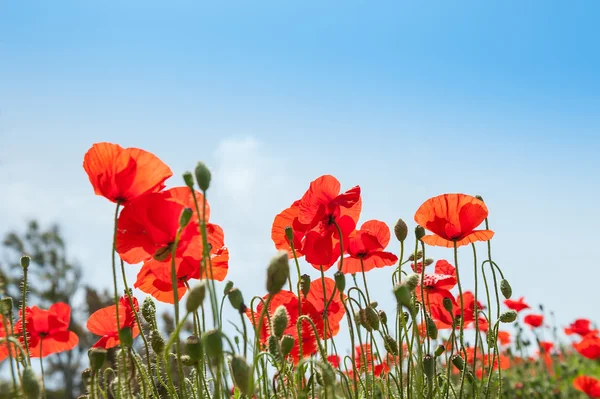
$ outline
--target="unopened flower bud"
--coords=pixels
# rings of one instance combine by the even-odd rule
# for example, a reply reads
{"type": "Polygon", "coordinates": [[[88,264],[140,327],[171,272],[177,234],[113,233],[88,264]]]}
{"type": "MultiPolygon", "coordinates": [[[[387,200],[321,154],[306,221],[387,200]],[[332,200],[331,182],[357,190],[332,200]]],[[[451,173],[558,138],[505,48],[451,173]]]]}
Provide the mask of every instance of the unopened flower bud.
{"type": "Polygon", "coordinates": [[[284,335],[280,341],[280,346],[281,352],[283,357],[286,357],[290,353],[293,348],[295,341],[294,337],[290,335],[284,335]]]}
{"type": "Polygon", "coordinates": [[[275,311],[273,315],[272,322],[273,328],[272,332],[276,337],[280,339],[283,335],[289,323],[289,315],[287,310],[284,305],[280,305],[275,311]]]}
{"type": "Polygon", "coordinates": [[[517,312],[513,310],[508,310],[500,315],[500,321],[504,323],[511,323],[515,321],[517,317],[517,312]]]}
{"type": "Polygon", "coordinates": [[[8,317],[12,314],[13,306],[13,301],[12,297],[6,297],[1,300],[2,312],[2,314],[8,317]]]}
{"type": "Polygon", "coordinates": [[[142,306],[142,315],[146,321],[150,324],[154,324],[153,323],[155,319],[156,311],[156,306],[152,299],[149,296],[145,298],[145,299],[142,306]]]}
{"type": "Polygon", "coordinates": [[[342,293],[343,293],[345,289],[346,283],[345,275],[342,272],[338,271],[334,274],[335,285],[338,291],[342,293]]]}
{"type": "Polygon", "coordinates": [[[31,367],[27,366],[24,369],[22,377],[22,390],[24,394],[26,399],[39,399],[41,391],[39,382],[34,372],[31,367]]]}
{"type": "Polygon", "coordinates": [[[241,292],[238,288],[234,288],[229,291],[229,292],[227,296],[233,308],[237,310],[241,313],[245,311],[246,307],[244,303],[243,296],[241,292]]]}
{"type": "Polygon", "coordinates": [[[274,335],[270,335],[267,340],[267,345],[269,353],[275,357],[277,359],[279,359],[282,354],[281,353],[280,343],[278,338],[274,335]]]}
{"type": "Polygon", "coordinates": [[[190,208],[184,208],[180,215],[179,224],[180,229],[182,229],[186,227],[189,223],[193,215],[193,210],[190,208]]]}
{"type": "Polygon", "coordinates": [[[364,310],[365,310],[365,314],[366,318],[365,323],[368,327],[367,329],[371,331],[373,330],[378,331],[380,326],[380,322],[379,317],[377,313],[371,306],[367,306],[364,310]]]}
{"type": "Polygon", "coordinates": [[[451,360],[453,364],[459,371],[463,371],[464,367],[464,360],[461,356],[457,355],[454,355],[451,359],[451,360]]]}
{"type": "Polygon", "coordinates": [[[293,228],[290,226],[286,226],[284,231],[287,239],[291,246],[293,244],[294,240],[294,235],[293,228]]]}
{"type": "Polygon", "coordinates": [[[377,313],[379,313],[379,317],[382,324],[386,325],[387,323],[387,315],[384,310],[381,310],[377,313]]]}
{"type": "Polygon", "coordinates": [[[246,362],[244,358],[238,355],[234,355],[231,360],[231,364],[232,378],[235,385],[239,390],[242,394],[248,397],[252,396],[251,393],[251,373],[250,375],[251,370],[249,365],[246,362]]]}
{"type": "Polygon", "coordinates": [[[411,294],[411,292],[405,283],[400,283],[402,284],[397,285],[394,291],[398,304],[410,308],[412,304],[411,299],[412,299],[411,294]]]}
{"type": "Polygon", "coordinates": [[[224,295],[228,295],[231,289],[232,290],[234,286],[234,283],[231,281],[227,281],[225,285],[223,293],[224,295]]]}
{"type": "Polygon", "coordinates": [[[23,255],[20,260],[21,265],[23,269],[27,269],[29,267],[31,259],[29,256],[25,255],[23,255]]]}
{"type": "Polygon", "coordinates": [[[198,162],[197,167],[196,165],[195,172],[196,180],[201,191],[205,192],[209,188],[211,180],[211,172],[203,162],[198,162]]]}
{"type": "Polygon", "coordinates": [[[336,382],[335,373],[332,367],[329,363],[325,363],[321,365],[321,372],[322,386],[327,387],[332,387],[334,386],[336,382]]]}
{"type": "Polygon", "coordinates": [[[198,363],[192,359],[189,355],[181,355],[180,358],[181,362],[185,367],[189,367],[194,366],[198,363]]]}
{"type": "Polygon", "coordinates": [[[92,372],[91,368],[85,368],[81,373],[82,380],[83,380],[85,384],[91,378],[92,372]]]}
{"type": "Polygon", "coordinates": [[[193,189],[194,185],[194,180],[193,176],[191,172],[188,171],[183,174],[183,179],[187,187],[193,189]]]}
{"type": "Polygon", "coordinates": [[[442,303],[443,301],[443,306],[445,310],[451,313],[453,313],[453,306],[452,301],[450,298],[446,297],[444,297],[442,303]]]}
{"type": "Polygon", "coordinates": [[[435,358],[428,354],[423,357],[423,367],[424,373],[427,377],[429,379],[433,378],[433,377],[435,373],[435,358]]]}
{"type": "Polygon", "coordinates": [[[193,361],[197,362],[201,360],[202,356],[202,344],[200,339],[196,336],[192,335],[186,339],[186,352],[193,361]]]}
{"type": "Polygon", "coordinates": [[[156,354],[162,355],[165,345],[165,341],[158,330],[151,330],[150,335],[150,340],[151,346],[153,350],[156,354]]]}
{"type": "Polygon", "coordinates": [[[419,284],[420,282],[420,277],[418,274],[414,273],[406,277],[404,281],[404,283],[411,292],[414,291],[419,284]]]}
{"type": "Polygon", "coordinates": [[[186,308],[187,312],[191,313],[196,311],[202,304],[205,298],[206,292],[206,286],[204,282],[201,283],[192,288],[189,292],[186,303],[186,308]]]}
{"type": "Polygon", "coordinates": [[[400,242],[404,242],[407,237],[408,233],[408,229],[407,225],[402,219],[398,219],[394,227],[394,232],[396,237],[400,242]]]}
{"type": "Polygon", "coordinates": [[[267,277],[266,288],[269,294],[273,295],[279,293],[289,278],[289,264],[287,251],[279,251],[277,255],[273,257],[267,269],[267,277]]]}
{"type": "Polygon", "coordinates": [[[424,261],[424,265],[427,266],[428,266],[434,263],[434,259],[430,258],[426,258],[424,261]]]}
{"type": "Polygon", "coordinates": [[[418,225],[417,225],[415,229],[415,235],[417,240],[419,241],[424,237],[426,233],[424,228],[422,226],[418,225]]]}
{"type": "Polygon", "coordinates": [[[426,323],[427,333],[429,337],[430,338],[435,340],[438,336],[438,329],[433,319],[428,316],[426,316],[426,323]]]}
{"type": "Polygon", "coordinates": [[[103,348],[98,347],[94,347],[88,350],[88,355],[90,364],[90,368],[94,371],[100,370],[104,364],[107,356],[107,350],[103,348]]]}
{"type": "Polygon", "coordinates": [[[206,332],[202,335],[202,346],[207,356],[212,360],[213,364],[218,364],[221,362],[223,351],[222,332],[213,329],[206,332]]]}
{"type": "Polygon", "coordinates": [[[377,301],[373,301],[369,303],[369,306],[375,309],[377,308],[378,304],[378,302],[377,301]]]}
{"type": "Polygon", "coordinates": [[[439,345],[436,349],[434,354],[435,354],[436,358],[437,357],[441,356],[445,351],[445,346],[443,345],[439,345]]]}
{"type": "Polygon", "coordinates": [[[393,355],[394,356],[398,356],[398,345],[395,339],[389,335],[385,335],[384,338],[384,346],[387,352],[393,355]]]}
{"type": "Polygon", "coordinates": [[[306,274],[303,274],[300,279],[300,285],[301,291],[304,297],[306,297],[310,291],[311,281],[310,276],[306,274]]]}
{"type": "Polygon", "coordinates": [[[503,295],[506,299],[510,299],[510,298],[512,295],[512,288],[509,283],[506,279],[502,279],[500,283],[500,289],[503,295]]]}
{"type": "MultiPolygon", "coordinates": [[[[424,253],[420,250],[418,250],[416,256],[416,260],[418,260],[422,258],[423,254],[424,253]]],[[[415,261],[415,254],[413,253],[412,252],[409,256],[408,260],[411,261],[415,261]]]]}

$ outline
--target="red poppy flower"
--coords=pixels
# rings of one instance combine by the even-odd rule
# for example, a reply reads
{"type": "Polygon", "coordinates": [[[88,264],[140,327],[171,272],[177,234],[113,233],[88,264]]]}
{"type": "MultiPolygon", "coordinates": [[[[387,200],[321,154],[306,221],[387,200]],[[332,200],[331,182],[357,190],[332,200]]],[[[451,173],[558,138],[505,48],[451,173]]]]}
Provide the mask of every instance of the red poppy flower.
{"type": "MultiPolygon", "coordinates": [[[[424,292],[425,300],[421,300],[421,290],[420,285],[415,291],[418,300],[423,302],[427,305],[428,308],[432,306],[440,306],[443,310],[443,299],[447,297],[452,301],[454,301],[454,296],[450,291],[457,283],[455,268],[445,260],[437,260],[434,273],[425,275],[422,283],[424,292]]],[[[456,307],[456,302],[452,304],[456,307]]]]}
{"type": "Polygon", "coordinates": [[[330,355],[328,356],[327,357],[327,362],[331,364],[334,368],[338,369],[340,365],[340,357],[336,355],[330,355]]]}
{"type": "MultiPolygon", "coordinates": [[[[64,303],[55,303],[47,310],[40,309],[36,306],[25,308],[25,314],[26,326],[30,356],[33,357],[45,357],[51,354],[70,350],[77,346],[79,339],[75,333],[69,330],[71,309],[70,306],[64,303]]],[[[16,335],[21,335],[20,341],[23,341],[23,318],[17,323],[15,331],[16,335]]]]}
{"type": "Polygon", "coordinates": [[[505,331],[498,331],[497,337],[501,344],[504,345],[509,345],[511,341],[510,337],[510,333],[509,333],[505,331]]]}
{"type": "Polygon", "coordinates": [[[337,290],[335,296],[333,294],[335,287],[335,281],[327,277],[314,280],[311,283],[309,292],[306,298],[307,301],[311,302],[317,312],[324,316],[324,312],[325,302],[334,296],[329,305],[327,311],[327,335],[323,334],[320,338],[330,338],[338,334],[340,327],[340,323],[345,314],[345,310],[337,290]]]}
{"type": "MultiPolygon", "coordinates": [[[[116,317],[116,305],[112,305],[107,307],[100,309],[92,314],[89,318],[86,325],[87,329],[94,334],[102,337],[92,347],[100,347],[106,349],[112,348],[120,344],[118,333],[116,317]]],[[[139,329],[135,320],[135,316],[128,298],[124,296],[119,300],[119,315],[120,329],[126,328],[130,328],[134,339],[139,333],[139,329]]],[[[136,312],[140,309],[136,298],[132,298],[136,312]]]]}
{"type": "Polygon", "coordinates": [[[579,343],[574,343],[573,346],[581,355],[589,359],[595,360],[600,358],[600,338],[592,335],[588,335],[582,339],[579,343]]]}
{"type": "Polygon", "coordinates": [[[525,321],[523,322],[529,325],[533,328],[537,328],[543,325],[544,317],[543,315],[533,314],[531,314],[526,316],[525,317],[523,321],[525,321]]]}
{"type": "MultiPolygon", "coordinates": [[[[298,331],[296,325],[300,315],[306,315],[314,322],[319,336],[323,336],[323,324],[322,315],[315,308],[312,302],[303,299],[299,301],[297,296],[292,292],[283,290],[272,296],[267,311],[271,319],[277,307],[282,306],[286,308],[289,318],[288,326],[283,333],[288,334],[295,338],[295,342],[290,354],[295,363],[299,362],[300,356],[299,340],[302,342],[302,351],[303,357],[308,357],[316,353],[318,348],[313,329],[307,320],[302,321],[301,330],[301,338],[298,337],[298,331]]],[[[249,307],[246,311],[246,315],[257,329],[258,328],[260,315],[264,306],[261,301],[253,313],[249,307]]],[[[260,333],[260,341],[266,345],[269,334],[269,324],[266,316],[262,323],[262,327],[260,333]]],[[[263,298],[266,301],[268,295],[263,298]]]]}
{"type": "Polygon", "coordinates": [[[478,241],[489,241],[495,234],[489,230],[474,230],[488,217],[488,210],[483,201],[471,196],[463,194],[444,194],[430,199],[423,203],[415,214],[414,220],[426,229],[434,233],[434,235],[426,235],[421,239],[426,243],[433,246],[453,247],[455,242],[457,247],[469,244],[478,241]]]}
{"type": "Polygon", "coordinates": [[[590,334],[597,335],[599,331],[596,329],[591,329],[591,321],[588,319],[577,319],[566,328],[564,330],[567,335],[577,334],[583,337],[590,334]]]}
{"type": "MultiPolygon", "coordinates": [[[[380,376],[384,373],[388,373],[390,368],[386,358],[379,362],[376,355],[373,352],[370,344],[364,344],[355,347],[355,366],[360,374],[367,372],[369,373],[372,371],[376,376],[380,376]]],[[[353,377],[353,369],[347,374],[353,377]]]]}
{"type": "Polygon", "coordinates": [[[529,309],[530,307],[528,304],[524,303],[524,297],[520,297],[518,300],[506,299],[504,303],[509,309],[514,310],[517,312],[519,312],[525,309],[529,309]]]}
{"type": "Polygon", "coordinates": [[[106,143],[95,143],[85,155],[83,165],[96,194],[103,196],[113,202],[127,203],[136,198],[148,193],[158,192],[165,187],[164,181],[173,175],[169,167],[154,155],[138,148],[123,148],[116,144],[106,143]]]}
{"type": "Polygon", "coordinates": [[[575,378],[573,382],[573,386],[578,390],[585,393],[589,398],[600,398],[600,380],[589,376],[582,375],[575,378]]]}
{"type": "Polygon", "coordinates": [[[553,349],[554,345],[554,343],[549,341],[539,341],[540,352],[544,353],[548,353],[553,349]]]}
{"type": "MultiPolygon", "coordinates": [[[[7,339],[11,336],[11,330],[10,330],[12,322],[10,319],[0,315],[0,338],[7,339]],[[6,323],[8,330],[4,329],[4,325],[6,323]]],[[[13,348],[11,352],[14,358],[16,353],[13,347],[14,344],[10,344],[7,340],[0,345],[0,362],[7,358],[9,354],[9,348],[13,348]]]]}
{"type": "Polygon", "coordinates": [[[294,255],[291,247],[286,235],[285,230],[287,227],[291,227],[293,232],[293,240],[294,248],[297,257],[303,256],[302,249],[303,241],[307,226],[302,224],[298,221],[299,207],[300,200],[294,202],[291,206],[280,213],[275,218],[272,226],[271,235],[272,239],[275,244],[277,250],[281,250],[288,251],[288,257],[291,259],[294,255]]]}
{"type": "MultiPolygon", "coordinates": [[[[461,311],[461,300],[459,295],[456,299],[452,298],[453,304],[453,315],[450,314],[443,306],[440,302],[432,303],[431,306],[431,314],[434,319],[451,326],[452,324],[452,316],[457,322],[463,314],[464,315],[463,328],[467,326],[472,322],[475,321],[475,299],[473,294],[469,291],[464,291],[462,297],[462,304],[464,307],[464,311],[461,311]]],[[[478,310],[484,309],[484,306],[478,301],[478,310]]]]}
{"type": "Polygon", "coordinates": [[[352,274],[361,272],[363,268],[365,272],[377,268],[388,266],[395,264],[398,260],[397,256],[392,253],[383,251],[390,241],[390,229],[385,223],[375,220],[364,222],[360,230],[357,230],[351,234],[348,240],[348,246],[347,251],[349,256],[343,258],[342,272],[346,274],[352,274]]]}

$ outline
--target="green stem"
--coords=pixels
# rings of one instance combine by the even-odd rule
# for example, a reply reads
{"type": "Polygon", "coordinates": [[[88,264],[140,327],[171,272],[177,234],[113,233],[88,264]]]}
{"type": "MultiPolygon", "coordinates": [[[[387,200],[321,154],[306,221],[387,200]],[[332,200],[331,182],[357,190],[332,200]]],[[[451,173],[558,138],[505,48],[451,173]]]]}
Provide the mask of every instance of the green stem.
{"type": "Polygon", "coordinates": [[[46,397],[44,376],[43,357],[43,344],[44,338],[40,339],[40,365],[41,373],[42,393],[42,398],[45,399],[46,397]]]}
{"type": "Polygon", "coordinates": [[[27,334],[27,323],[26,304],[27,282],[28,270],[25,266],[23,275],[22,298],[21,313],[23,329],[23,335],[25,346],[27,364],[31,365],[30,357],[29,344],[29,338],[27,334]]]}
{"type": "MultiPolygon", "coordinates": [[[[177,337],[175,346],[176,350],[176,359],[178,378],[178,383],[180,387],[180,392],[182,392],[184,398],[187,396],[184,384],[184,377],[183,368],[181,362],[181,348],[180,341],[178,337],[180,327],[179,326],[179,298],[177,277],[176,268],[176,252],[179,242],[182,230],[181,227],[177,232],[172,248],[171,257],[171,279],[173,294],[175,317],[175,322],[178,327],[177,332],[177,337]]],[[[168,358],[167,360],[167,366],[168,364],[168,358]]]]}
{"type": "MultiPolygon", "coordinates": [[[[12,379],[13,385],[13,392],[15,395],[18,391],[18,387],[17,386],[15,370],[13,362],[13,357],[11,345],[10,340],[6,339],[6,343],[10,365],[12,379]]],[[[2,318],[4,330],[7,335],[6,338],[9,338],[8,337],[9,330],[7,320],[6,322],[6,317],[2,316],[0,316],[2,318]]]]}

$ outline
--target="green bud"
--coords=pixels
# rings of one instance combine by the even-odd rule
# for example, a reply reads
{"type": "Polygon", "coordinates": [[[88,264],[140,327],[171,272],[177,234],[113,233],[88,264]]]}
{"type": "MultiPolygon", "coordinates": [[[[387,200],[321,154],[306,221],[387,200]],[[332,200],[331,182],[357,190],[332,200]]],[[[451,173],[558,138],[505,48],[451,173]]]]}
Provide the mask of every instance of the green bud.
{"type": "Polygon", "coordinates": [[[202,346],[207,356],[212,360],[213,364],[217,365],[221,362],[223,353],[223,349],[222,332],[213,329],[205,332],[202,336],[202,346]]]}
{"type": "Polygon", "coordinates": [[[196,336],[192,335],[186,339],[186,351],[189,356],[193,361],[197,362],[201,360],[202,356],[202,344],[200,339],[196,336]]]}
{"type": "Polygon", "coordinates": [[[241,313],[245,312],[246,308],[244,301],[243,296],[241,292],[238,288],[234,288],[230,290],[228,294],[228,298],[233,308],[237,310],[241,313]]]}
{"type": "Polygon", "coordinates": [[[154,324],[156,312],[156,306],[152,299],[149,296],[144,299],[142,307],[142,315],[146,321],[150,324],[154,324]]]}
{"type": "Polygon", "coordinates": [[[427,377],[428,379],[432,379],[435,373],[435,358],[429,354],[424,356],[423,361],[423,365],[424,373],[427,377]]]}
{"type": "Polygon", "coordinates": [[[281,351],[280,344],[278,339],[275,335],[271,335],[268,337],[267,344],[268,350],[271,355],[272,355],[277,359],[279,359],[282,354],[281,351]]]}
{"type": "Polygon", "coordinates": [[[512,295],[512,288],[507,280],[503,279],[502,279],[500,283],[500,288],[502,293],[505,298],[506,299],[510,299],[510,298],[512,295]]]}
{"type": "Polygon", "coordinates": [[[289,315],[287,310],[284,305],[280,305],[275,311],[272,318],[272,325],[273,329],[272,334],[278,338],[282,338],[283,335],[289,323],[289,315]]]}
{"type": "Polygon", "coordinates": [[[198,162],[197,167],[196,165],[195,172],[196,180],[201,191],[204,192],[209,188],[211,180],[211,172],[203,162],[198,162]]]}
{"type": "Polygon", "coordinates": [[[89,368],[85,368],[81,373],[82,379],[84,382],[85,384],[91,378],[92,370],[89,368]]]}
{"type": "Polygon", "coordinates": [[[369,306],[375,309],[377,308],[378,304],[378,302],[377,301],[373,301],[369,303],[369,306]]]}
{"type": "MultiPolygon", "coordinates": [[[[423,254],[422,250],[418,250],[417,253],[416,259],[418,260],[422,258],[423,254]]],[[[413,253],[412,252],[409,256],[408,260],[411,261],[415,261],[415,254],[413,253]]]]}
{"type": "Polygon", "coordinates": [[[180,359],[183,365],[187,367],[191,367],[196,365],[198,361],[194,361],[189,355],[181,355],[180,359]]]}
{"type": "Polygon", "coordinates": [[[151,346],[153,350],[156,354],[162,355],[165,345],[165,341],[158,330],[151,330],[150,335],[150,340],[151,346]]]}
{"type": "Polygon", "coordinates": [[[444,297],[442,303],[443,301],[443,306],[445,310],[451,313],[453,313],[453,306],[452,301],[450,298],[446,297],[444,297]]]}
{"type": "Polygon", "coordinates": [[[434,259],[430,258],[426,258],[424,261],[424,265],[427,266],[428,266],[434,263],[434,259]]]}
{"type": "Polygon", "coordinates": [[[185,184],[188,188],[193,189],[194,187],[194,179],[192,173],[188,171],[186,171],[183,175],[183,179],[185,183],[185,184]]]}
{"type": "Polygon", "coordinates": [[[279,251],[277,255],[273,257],[267,269],[267,278],[266,287],[269,294],[273,295],[279,293],[289,278],[289,264],[287,251],[279,251]]]}
{"type": "Polygon", "coordinates": [[[294,346],[295,340],[293,336],[289,335],[284,335],[281,340],[280,343],[280,347],[283,358],[284,357],[288,356],[289,354],[292,350],[294,346]]]}
{"type": "Polygon", "coordinates": [[[186,227],[189,223],[193,215],[193,210],[190,208],[184,208],[180,215],[179,224],[180,229],[182,229],[186,227]]]}
{"type": "Polygon", "coordinates": [[[100,370],[103,366],[107,356],[107,350],[103,348],[94,348],[94,347],[88,350],[88,355],[91,369],[94,371],[100,370]]]}
{"type": "Polygon", "coordinates": [[[517,317],[517,312],[513,310],[508,310],[500,315],[500,321],[504,323],[511,323],[515,321],[517,317]]]}
{"type": "Polygon", "coordinates": [[[422,226],[418,225],[417,225],[415,229],[415,235],[417,240],[420,241],[426,235],[425,230],[422,226]]]}
{"type": "Polygon", "coordinates": [[[420,277],[417,273],[413,273],[409,275],[408,275],[404,281],[407,287],[411,292],[414,291],[419,284],[420,282],[420,277]]]}
{"type": "Polygon", "coordinates": [[[306,297],[310,291],[311,281],[310,276],[306,274],[301,275],[300,284],[301,291],[304,297],[306,297]]]}
{"type": "Polygon", "coordinates": [[[379,313],[379,317],[382,324],[386,325],[387,323],[387,315],[384,310],[381,310],[377,313],[379,313]]]}
{"type": "Polygon", "coordinates": [[[126,347],[131,347],[133,344],[133,338],[131,328],[127,327],[123,327],[119,332],[119,339],[122,344],[126,347]]]}
{"type": "Polygon", "coordinates": [[[203,281],[201,283],[192,288],[189,292],[186,303],[186,308],[187,312],[191,313],[197,310],[202,304],[205,298],[206,292],[206,285],[203,281]]]}
{"type": "Polygon", "coordinates": [[[394,227],[394,231],[395,235],[399,242],[404,242],[407,237],[408,233],[408,229],[407,225],[402,219],[398,219],[394,227]]]}
{"type": "Polygon", "coordinates": [[[385,335],[384,338],[384,346],[387,352],[393,355],[394,356],[398,356],[398,345],[395,339],[389,335],[385,335]]]}
{"type": "Polygon", "coordinates": [[[409,308],[413,305],[412,304],[411,298],[412,300],[411,292],[405,283],[400,283],[402,284],[397,285],[394,291],[398,304],[403,306],[409,308]]]}
{"type": "Polygon", "coordinates": [[[461,356],[457,355],[454,355],[451,359],[451,360],[453,364],[459,371],[463,371],[464,367],[464,360],[461,356]]]}
{"type": "Polygon", "coordinates": [[[10,297],[6,297],[1,300],[2,312],[2,314],[9,317],[12,313],[13,307],[13,299],[10,297]]]}
{"type": "Polygon", "coordinates": [[[291,226],[286,226],[285,229],[285,234],[288,241],[291,245],[294,241],[294,234],[293,230],[291,226]]]}
{"type": "Polygon", "coordinates": [[[242,394],[248,396],[246,397],[251,397],[251,368],[246,362],[244,358],[238,355],[234,355],[231,360],[231,365],[232,377],[234,384],[239,390],[242,394]]]}
{"type": "Polygon", "coordinates": [[[335,286],[339,292],[343,293],[345,289],[346,283],[345,275],[341,272],[337,271],[334,275],[335,286]]]}
{"type": "Polygon", "coordinates": [[[426,323],[427,333],[429,337],[430,338],[435,340],[438,336],[438,329],[433,319],[432,319],[428,316],[426,316],[426,323]]]}
{"type": "Polygon", "coordinates": [[[20,260],[21,265],[23,269],[27,269],[29,267],[31,259],[29,256],[25,255],[23,255],[20,260]]]}
{"type": "Polygon", "coordinates": [[[371,331],[373,330],[378,331],[380,326],[380,322],[378,314],[371,306],[367,306],[364,310],[365,310],[365,314],[366,318],[365,323],[368,327],[368,330],[371,331]]]}
{"type": "Polygon", "coordinates": [[[225,285],[223,293],[224,295],[228,295],[231,289],[232,290],[234,286],[234,283],[231,281],[227,281],[225,285]]]}
{"type": "Polygon", "coordinates": [[[332,387],[334,386],[336,382],[335,373],[333,369],[329,363],[325,363],[321,365],[322,386],[327,387],[332,387]]]}
{"type": "Polygon", "coordinates": [[[27,366],[24,369],[22,379],[22,390],[24,394],[26,399],[39,399],[41,391],[39,382],[34,372],[31,367],[27,366]]]}
{"type": "Polygon", "coordinates": [[[445,346],[443,345],[439,345],[436,349],[434,354],[435,354],[436,358],[437,357],[441,356],[445,351],[445,346]]]}

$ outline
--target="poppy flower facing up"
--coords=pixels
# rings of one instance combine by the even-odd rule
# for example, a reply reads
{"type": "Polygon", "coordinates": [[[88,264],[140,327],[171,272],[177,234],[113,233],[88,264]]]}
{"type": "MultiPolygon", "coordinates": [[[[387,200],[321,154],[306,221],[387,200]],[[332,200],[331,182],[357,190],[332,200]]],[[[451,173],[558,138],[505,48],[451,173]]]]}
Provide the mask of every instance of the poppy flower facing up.
{"type": "Polygon", "coordinates": [[[119,145],[104,142],[94,144],[85,155],[83,165],[96,194],[105,197],[111,201],[126,204],[132,200],[148,193],[158,192],[165,187],[164,182],[173,175],[171,169],[153,154],[137,148],[123,148],[119,145]]]}
{"type": "Polygon", "coordinates": [[[591,321],[588,319],[577,319],[564,329],[566,335],[571,335],[576,334],[582,337],[584,337],[591,334],[596,335],[599,333],[598,329],[591,329],[591,321]]]}
{"type": "Polygon", "coordinates": [[[444,194],[432,198],[423,203],[417,211],[414,218],[415,222],[432,232],[434,235],[426,235],[422,238],[423,242],[433,246],[452,247],[456,244],[457,247],[480,241],[489,241],[495,233],[490,230],[474,230],[488,217],[488,210],[484,202],[474,197],[463,194],[444,194]]]}
{"type": "Polygon", "coordinates": [[[600,358],[600,337],[589,335],[582,339],[579,343],[574,343],[573,346],[581,355],[589,359],[595,360],[600,358]]]}
{"type": "Polygon", "coordinates": [[[341,272],[347,274],[353,274],[358,273],[364,270],[365,272],[373,269],[393,265],[398,261],[397,256],[392,253],[383,251],[390,241],[390,229],[385,223],[375,220],[364,222],[360,230],[357,230],[351,234],[348,240],[347,252],[350,256],[344,257],[341,272]]]}
{"type": "MultiPolygon", "coordinates": [[[[29,351],[31,357],[42,358],[54,353],[58,353],[70,350],[77,346],[79,339],[74,332],[69,330],[71,310],[70,306],[64,303],[56,303],[47,310],[40,309],[36,306],[25,308],[26,331],[28,338],[29,351]]],[[[23,342],[23,318],[16,323],[15,334],[21,336],[19,341],[23,342]]]]}
{"type": "MultiPolygon", "coordinates": [[[[100,309],[92,314],[89,318],[86,325],[87,329],[94,334],[102,337],[92,346],[107,349],[112,348],[120,344],[116,319],[116,306],[113,305],[100,309]]],[[[119,303],[119,315],[120,329],[126,328],[130,328],[134,339],[140,332],[135,321],[135,316],[127,297],[121,297],[119,303]]],[[[136,298],[132,298],[136,312],[140,309],[136,298]]]]}
{"type": "Polygon", "coordinates": [[[537,328],[543,325],[544,317],[543,315],[533,314],[531,314],[526,316],[523,320],[524,322],[533,328],[537,328]]]}
{"type": "Polygon", "coordinates": [[[509,309],[514,310],[517,312],[519,312],[525,309],[529,309],[530,307],[529,305],[524,302],[524,297],[520,297],[518,300],[506,299],[504,303],[509,309]]]}
{"type": "Polygon", "coordinates": [[[582,375],[575,378],[573,382],[574,388],[586,394],[590,398],[600,398],[600,380],[589,376],[582,375]]]}

